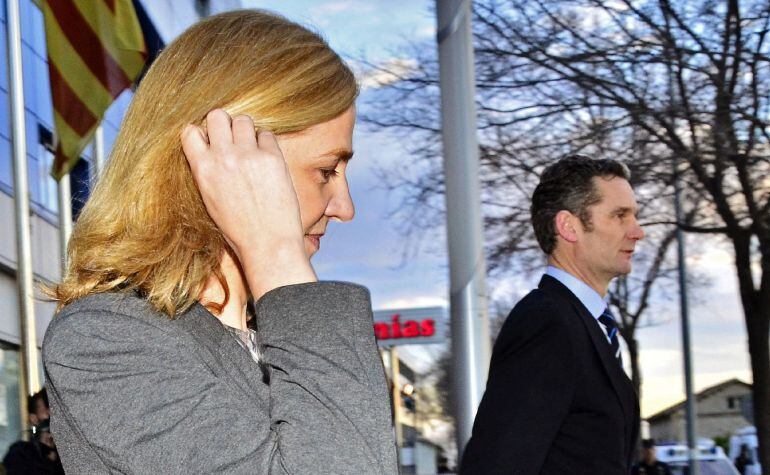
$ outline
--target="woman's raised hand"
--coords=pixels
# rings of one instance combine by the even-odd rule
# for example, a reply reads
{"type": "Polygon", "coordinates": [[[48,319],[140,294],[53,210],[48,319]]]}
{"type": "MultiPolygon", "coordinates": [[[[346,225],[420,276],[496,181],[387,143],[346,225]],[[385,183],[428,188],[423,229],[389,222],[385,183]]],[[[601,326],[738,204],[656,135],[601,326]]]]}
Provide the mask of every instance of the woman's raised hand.
{"type": "Polygon", "coordinates": [[[254,299],[272,289],[284,285],[315,281],[315,275],[304,250],[303,234],[297,198],[286,163],[274,135],[268,131],[256,131],[251,117],[240,115],[231,118],[224,110],[216,109],[207,114],[207,131],[197,125],[188,125],[181,133],[182,147],[203,200],[209,214],[230,244],[241,263],[254,299]]]}

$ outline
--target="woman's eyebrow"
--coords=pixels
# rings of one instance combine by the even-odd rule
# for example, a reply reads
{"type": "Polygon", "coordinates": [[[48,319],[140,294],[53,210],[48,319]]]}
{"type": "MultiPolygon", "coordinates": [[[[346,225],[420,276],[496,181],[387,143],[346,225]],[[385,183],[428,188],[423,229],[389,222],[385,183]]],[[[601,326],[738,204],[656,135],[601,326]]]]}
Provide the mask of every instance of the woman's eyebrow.
{"type": "Polygon", "coordinates": [[[353,158],[354,153],[351,149],[340,148],[342,149],[337,149],[321,154],[316,158],[324,158],[333,157],[338,159],[338,160],[346,162],[353,158]]]}

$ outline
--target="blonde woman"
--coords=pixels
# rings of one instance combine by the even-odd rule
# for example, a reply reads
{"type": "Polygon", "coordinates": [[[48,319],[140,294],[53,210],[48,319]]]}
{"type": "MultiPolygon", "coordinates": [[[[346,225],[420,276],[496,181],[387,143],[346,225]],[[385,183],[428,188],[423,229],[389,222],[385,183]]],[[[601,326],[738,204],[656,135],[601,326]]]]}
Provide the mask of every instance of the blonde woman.
{"type": "Polygon", "coordinates": [[[105,172],[78,219],[69,248],[70,266],[63,281],[52,290],[60,311],[48,329],[42,350],[52,411],[52,428],[66,471],[74,473],[173,473],[388,474],[397,472],[387,390],[372,331],[369,295],[364,288],[347,283],[318,282],[309,259],[318,249],[329,221],[350,221],[354,212],[345,175],[351,149],[357,87],[350,70],[318,35],[280,17],[260,11],[239,11],[212,17],[190,28],[162,53],[143,80],[128,111],[105,172]],[[247,328],[249,298],[256,300],[256,332],[247,328]]]}

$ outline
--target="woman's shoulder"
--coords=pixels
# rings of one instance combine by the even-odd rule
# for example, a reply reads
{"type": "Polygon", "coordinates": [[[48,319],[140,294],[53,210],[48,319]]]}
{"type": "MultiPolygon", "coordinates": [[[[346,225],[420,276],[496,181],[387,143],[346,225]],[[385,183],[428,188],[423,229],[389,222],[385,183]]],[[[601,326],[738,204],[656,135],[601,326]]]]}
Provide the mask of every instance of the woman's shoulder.
{"type": "Polygon", "coordinates": [[[75,347],[95,347],[102,343],[118,339],[140,341],[150,344],[154,341],[167,340],[173,327],[168,317],[154,309],[148,301],[134,292],[108,292],[89,295],[81,298],[64,307],[52,320],[47,329],[43,344],[44,355],[75,347]]]}
{"type": "Polygon", "coordinates": [[[129,317],[142,318],[148,316],[158,317],[162,315],[152,307],[148,300],[142,297],[137,292],[104,292],[91,294],[80,298],[65,306],[56,316],[54,320],[61,320],[71,318],[76,315],[86,317],[101,314],[110,314],[121,315],[129,317]]]}
{"type": "Polygon", "coordinates": [[[132,291],[133,292],[108,292],[91,294],[78,299],[64,307],[52,320],[48,330],[64,325],[98,325],[116,320],[123,322],[127,325],[149,325],[159,328],[169,328],[171,320],[164,314],[155,309],[147,299],[132,291]]]}

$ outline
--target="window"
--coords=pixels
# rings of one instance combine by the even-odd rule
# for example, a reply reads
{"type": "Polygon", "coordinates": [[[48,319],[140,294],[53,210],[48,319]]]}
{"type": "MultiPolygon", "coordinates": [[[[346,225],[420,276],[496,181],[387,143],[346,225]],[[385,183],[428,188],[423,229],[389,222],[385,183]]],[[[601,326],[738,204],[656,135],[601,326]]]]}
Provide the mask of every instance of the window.
{"type": "Polygon", "coordinates": [[[38,160],[34,160],[35,168],[30,164],[30,189],[32,202],[40,206],[46,211],[55,215],[58,213],[58,187],[57,183],[50,175],[50,171],[54,160],[53,147],[53,135],[51,131],[43,125],[38,124],[38,152],[37,154],[38,160]]]}
{"type": "MultiPolygon", "coordinates": [[[[38,123],[38,131],[41,149],[39,156],[44,158],[38,166],[38,172],[40,183],[35,202],[51,213],[58,214],[58,184],[50,175],[50,171],[54,158],[53,133],[44,126],[38,123]]],[[[71,197],[71,203],[73,220],[77,219],[79,213],[90,194],[90,183],[89,162],[82,157],[73,168],[66,179],[70,179],[71,197]]],[[[33,201],[35,196],[33,192],[33,201]]]]}
{"type": "Polygon", "coordinates": [[[19,378],[20,370],[18,350],[11,345],[0,341],[0,452],[3,456],[7,453],[8,447],[21,438],[21,429],[19,395],[19,378]]]}
{"type": "Polygon", "coordinates": [[[81,158],[70,172],[69,176],[71,188],[71,201],[73,221],[76,220],[90,194],[89,162],[81,158]]]}

